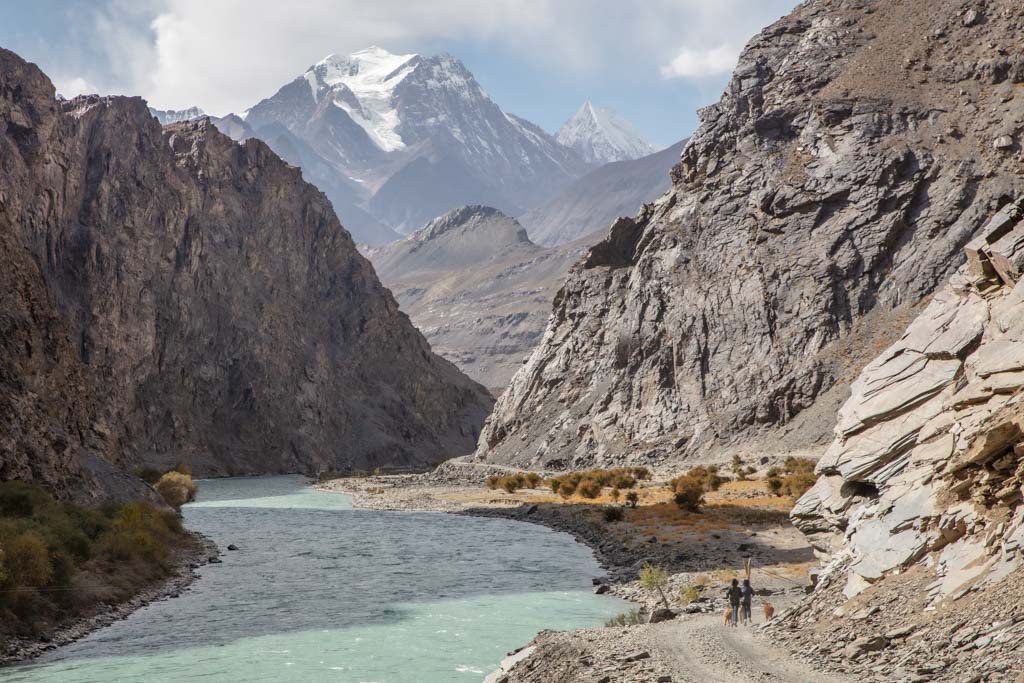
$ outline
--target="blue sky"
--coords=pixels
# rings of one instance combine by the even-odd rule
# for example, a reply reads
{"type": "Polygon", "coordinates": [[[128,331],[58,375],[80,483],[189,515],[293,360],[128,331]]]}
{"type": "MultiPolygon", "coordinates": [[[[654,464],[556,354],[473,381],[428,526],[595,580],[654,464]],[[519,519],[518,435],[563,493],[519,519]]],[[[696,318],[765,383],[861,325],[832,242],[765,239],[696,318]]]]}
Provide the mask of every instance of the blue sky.
{"type": "Polygon", "coordinates": [[[375,44],[395,52],[450,53],[461,59],[498,104],[552,132],[586,100],[619,110],[655,144],[668,145],[691,133],[697,124],[696,109],[718,99],[739,50],[754,33],[795,7],[796,0],[649,0],[633,3],[603,0],[441,0],[422,2],[395,0],[36,0],[0,3],[0,44],[41,65],[64,95],[92,92],[142,95],[160,109],[198,105],[214,115],[241,110],[268,96],[328,53],[347,53],[375,44]]]}

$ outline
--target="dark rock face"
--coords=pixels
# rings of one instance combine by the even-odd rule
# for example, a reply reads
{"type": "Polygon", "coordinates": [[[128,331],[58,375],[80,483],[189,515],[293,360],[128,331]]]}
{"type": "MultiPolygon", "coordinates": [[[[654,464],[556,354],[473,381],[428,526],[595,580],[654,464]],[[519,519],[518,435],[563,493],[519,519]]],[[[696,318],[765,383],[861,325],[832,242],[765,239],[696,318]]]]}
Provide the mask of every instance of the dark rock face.
{"type": "Polygon", "coordinates": [[[10,52],[0,50],[0,217],[5,249],[2,348],[16,360],[2,380],[5,422],[0,454],[3,476],[31,476],[48,483],[74,475],[76,454],[87,446],[103,463],[168,465],[189,461],[197,474],[315,471],[393,464],[425,464],[470,450],[491,402],[485,391],[432,352],[359,253],[322,195],[258,140],[236,144],[203,119],[161,127],[140,99],[84,97],[59,103],[46,76],[10,52]]]}
{"type": "Polygon", "coordinates": [[[907,310],[932,292],[962,261],[961,249],[992,212],[1021,193],[1020,162],[1014,148],[995,148],[992,140],[1002,133],[1016,140],[1024,103],[1013,88],[1024,77],[1013,41],[1021,27],[1020,9],[1008,2],[986,14],[986,22],[964,28],[960,2],[820,2],[804,4],[750,41],[720,102],[702,111],[702,122],[673,173],[673,189],[633,220],[616,222],[607,241],[573,269],[558,296],[545,338],[499,401],[478,446],[477,457],[497,462],[572,467],[614,461],[658,462],[695,453],[802,448],[825,443],[834,421],[834,410],[854,372],[904,329],[907,310]]]}

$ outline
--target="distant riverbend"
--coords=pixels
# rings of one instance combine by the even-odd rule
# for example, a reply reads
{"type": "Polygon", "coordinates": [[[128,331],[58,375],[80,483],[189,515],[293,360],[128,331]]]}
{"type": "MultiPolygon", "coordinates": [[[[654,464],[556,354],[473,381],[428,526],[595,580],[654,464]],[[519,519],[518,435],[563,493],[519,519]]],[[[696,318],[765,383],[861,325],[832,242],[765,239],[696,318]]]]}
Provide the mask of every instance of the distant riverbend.
{"type": "Polygon", "coordinates": [[[297,476],[202,481],[199,501],[184,508],[186,525],[217,542],[224,563],[202,567],[200,580],[178,598],[151,604],[117,623],[28,665],[0,670],[0,682],[61,683],[107,681],[336,681],[419,682],[480,681],[509,651],[528,642],[539,630],[590,627],[627,608],[626,602],[591,593],[590,578],[602,573],[590,551],[567,535],[538,526],[500,519],[485,519],[433,513],[408,513],[353,509],[348,496],[312,490],[297,476]]]}

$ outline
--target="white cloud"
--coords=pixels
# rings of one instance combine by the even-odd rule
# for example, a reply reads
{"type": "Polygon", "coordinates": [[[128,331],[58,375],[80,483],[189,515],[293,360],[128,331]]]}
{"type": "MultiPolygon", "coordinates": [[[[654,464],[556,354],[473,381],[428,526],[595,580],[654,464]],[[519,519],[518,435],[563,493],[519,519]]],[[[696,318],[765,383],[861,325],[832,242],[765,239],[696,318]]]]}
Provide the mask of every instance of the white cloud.
{"type": "Polygon", "coordinates": [[[99,88],[94,85],[82,77],[72,77],[67,79],[54,79],[54,85],[57,93],[69,99],[82,94],[93,94],[99,92],[99,88]]]}
{"type": "Polygon", "coordinates": [[[660,68],[660,73],[663,78],[697,78],[722,74],[731,72],[735,66],[740,52],[740,48],[730,44],[722,44],[711,48],[702,50],[683,47],[671,61],[660,68]]]}
{"type": "Polygon", "coordinates": [[[67,84],[90,85],[105,93],[140,94],[159,108],[183,108],[195,104],[214,114],[239,111],[268,96],[328,53],[349,53],[373,44],[395,51],[435,51],[457,43],[473,43],[483,55],[492,49],[514,56],[530,67],[620,80],[631,83],[720,73],[730,69],[740,46],[760,28],[788,11],[797,0],[646,0],[642,3],[623,3],[617,0],[438,0],[427,2],[396,0],[108,0],[76,7],[79,13],[92,12],[92,21],[77,21],[69,39],[87,46],[82,52],[90,58],[57,60],[57,49],[45,54],[49,72],[67,84]]]}

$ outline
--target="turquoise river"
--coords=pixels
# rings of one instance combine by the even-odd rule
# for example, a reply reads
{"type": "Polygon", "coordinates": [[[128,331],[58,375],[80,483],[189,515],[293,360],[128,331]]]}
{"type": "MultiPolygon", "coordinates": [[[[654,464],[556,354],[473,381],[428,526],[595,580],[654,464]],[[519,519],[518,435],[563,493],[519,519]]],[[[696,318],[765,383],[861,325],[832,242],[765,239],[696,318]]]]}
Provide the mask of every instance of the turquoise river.
{"type": "Polygon", "coordinates": [[[67,683],[222,681],[480,682],[509,652],[526,643],[540,630],[594,626],[628,607],[623,601],[592,594],[590,579],[601,571],[589,550],[565,534],[524,523],[432,513],[385,512],[353,509],[347,496],[316,491],[294,476],[201,481],[199,501],[184,508],[185,525],[210,537],[222,550],[222,563],[202,567],[199,579],[179,597],[151,604],[123,620],[30,664],[0,670],[0,682],[67,683]],[[239,546],[236,552],[223,551],[230,543],[239,546]]]}

